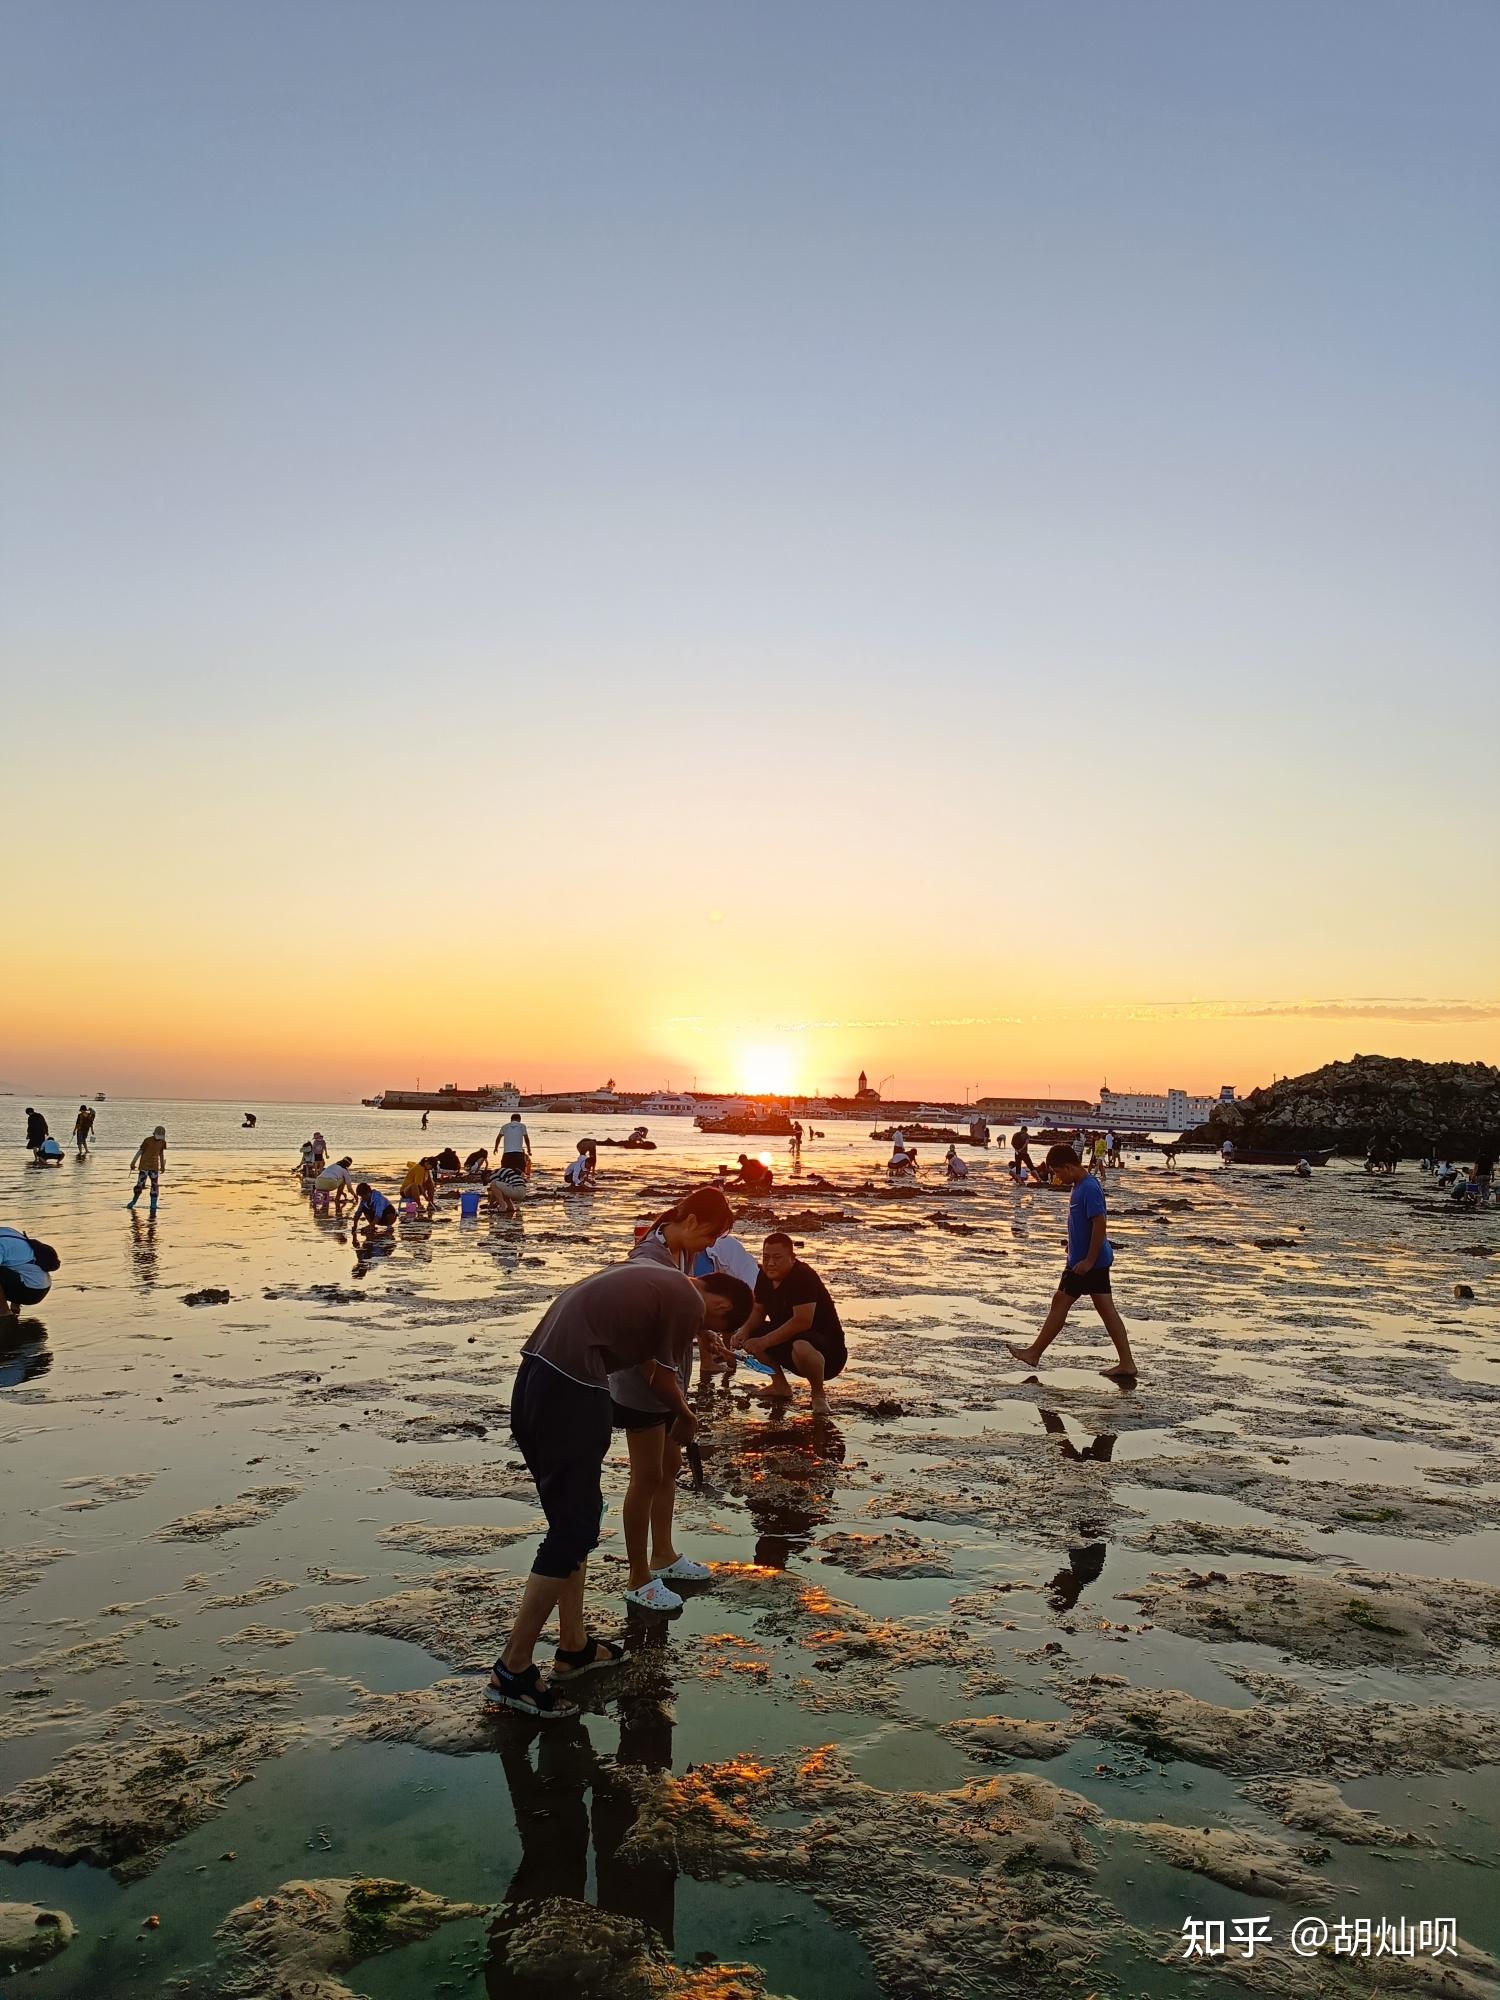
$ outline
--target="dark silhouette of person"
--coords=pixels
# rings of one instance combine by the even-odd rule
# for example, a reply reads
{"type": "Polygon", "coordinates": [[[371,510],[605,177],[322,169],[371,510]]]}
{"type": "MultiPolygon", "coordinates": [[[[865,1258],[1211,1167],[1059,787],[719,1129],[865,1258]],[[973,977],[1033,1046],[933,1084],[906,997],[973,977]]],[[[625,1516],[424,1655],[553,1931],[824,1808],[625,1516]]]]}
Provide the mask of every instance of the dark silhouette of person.
{"type": "MultiPolygon", "coordinates": [[[[1089,1522],[1079,1522],[1080,1527],[1089,1540],[1067,1550],[1067,1566],[1055,1575],[1049,1587],[1049,1600],[1057,1611],[1065,1613],[1074,1609],[1083,1590],[1102,1574],[1108,1546],[1089,1522]]],[[[1048,1434],[1057,1440],[1062,1456],[1074,1462],[1111,1463],[1118,1433],[1100,1433],[1081,1449],[1074,1445],[1059,1413],[1040,1408],[1039,1415],[1048,1434]]]]}

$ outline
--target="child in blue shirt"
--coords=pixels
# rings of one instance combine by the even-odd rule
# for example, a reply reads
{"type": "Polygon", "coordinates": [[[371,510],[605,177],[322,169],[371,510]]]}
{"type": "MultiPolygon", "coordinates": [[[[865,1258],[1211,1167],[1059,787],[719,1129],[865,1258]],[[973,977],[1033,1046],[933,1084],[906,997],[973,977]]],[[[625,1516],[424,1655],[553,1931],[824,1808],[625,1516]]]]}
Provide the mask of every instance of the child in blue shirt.
{"type": "Polygon", "coordinates": [[[1105,1193],[1099,1180],[1086,1172],[1074,1147],[1061,1143],[1050,1148],[1045,1163],[1053,1184],[1071,1189],[1068,1223],[1067,1263],[1041,1329],[1027,1348],[1006,1342],[1011,1353],[1029,1368],[1034,1368],[1062,1328],[1075,1301],[1087,1293],[1114,1344],[1118,1358],[1117,1365],[1100,1372],[1122,1384],[1132,1384],[1138,1377],[1126,1330],[1113,1304],[1110,1273],[1114,1255],[1107,1234],[1105,1193]]]}

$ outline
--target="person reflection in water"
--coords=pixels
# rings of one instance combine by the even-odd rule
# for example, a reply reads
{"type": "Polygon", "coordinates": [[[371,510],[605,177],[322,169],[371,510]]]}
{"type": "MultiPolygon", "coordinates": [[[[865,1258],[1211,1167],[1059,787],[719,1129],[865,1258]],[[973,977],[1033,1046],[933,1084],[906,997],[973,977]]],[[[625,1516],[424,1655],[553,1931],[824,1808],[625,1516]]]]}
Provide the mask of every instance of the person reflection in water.
{"type": "Polygon", "coordinates": [[[47,1343],[47,1331],[37,1320],[0,1319],[0,1388],[16,1387],[49,1371],[53,1364],[53,1355],[47,1343]]]}
{"type": "Polygon", "coordinates": [[[140,1289],[148,1294],[158,1281],[157,1226],[154,1207],[147,1220],[134,1211],[131,1215],[131,1259],[133,1275],[140,1289]]]}
{"type": "MultiPolygon", "coordinates": [[[[1049,1600],[1057,1611],[1065,1613],[1073,1609],[1085,1587],[1100,1578],[1106,1557],[1107,1545],[1103,1539],[1091,1539],[1067,1550],[1067,1566],[1054,1577],[1049,1588],[1049,1600]]],[[[1066,1430],[1062,1417],[1055,1411],[1040,1409],[1039,1414],[1045,1430],[1057,1441],[1061,1455],[1073,1462],[1111,1463],[1117,1436],[1114,1432],[1098,1434],[1082,1449],[1074,1445],[1066,1430]]],[[[1091,1522],[1080,1520],[1079,1529],[1091,1537],[1098,1532],[1091,1522]]]]}
{"type": "Polygon", "coordinates": [[[745,1428],[729,1454],[715,1458],[719,1439],[711,1430],[702,1444],[705,1462],[715,1462],[716,1475],[724,1487],[744,1499],[756,1532],[754,1562],[767,1568],[784,1569],[792,1556],[808,1546],[815,1532],[829,1522],[847,1450],[838,1426],[828,1418],[788,1420],[782,1406],[773,1406],[766,1420],[745,1428]]]}
{"type": "Polygon", "coordinates": [[[557,1897],[586,1902],[591,1841],[598,1909],[635,1918],[646,1924],[669,1952],[674,1947],[676,1864],[669,1850],[632,1859],[621,1855],[640,1811],[629,1773],[671,1770],[673,1743],[673,1690],[665,1631],[631,1633],[628,1677],[618,1697],[619,1740],[614,1757],[600,1756],[581,1725],[545,1731],[519,1718],[504,1720],[501,1760],[510,1791],[522,1853],[490,1935],[485,1989],[492,2000],[559,2000],[577,1988],[519,1970],[510,1963],[508,1947],[512,1931],[540,1902],[557,1897]]]}

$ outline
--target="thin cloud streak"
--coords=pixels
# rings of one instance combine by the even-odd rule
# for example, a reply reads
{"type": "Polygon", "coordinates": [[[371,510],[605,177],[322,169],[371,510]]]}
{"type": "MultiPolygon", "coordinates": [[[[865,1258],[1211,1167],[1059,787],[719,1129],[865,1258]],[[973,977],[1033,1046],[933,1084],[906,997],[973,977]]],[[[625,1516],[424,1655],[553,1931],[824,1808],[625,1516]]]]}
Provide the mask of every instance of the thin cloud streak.
{"type": "Polygon", "coordinates": [[[668,1028],[796,1035],[819,1032],[876,1031],[929,1031],[1017,1026],[1044,1021],[1144,1021],[1168,1019],[1295,1019],[1408,1023],[1416,1025],[1475,1024],[1500,1021],[1500,1002],[1407,998],[1335,998],[1265,1003],[1184,999],[1049,1009],[1044,1013],[926,1017],[860,1017],[769,1021],[765,1019],[713,1019],[701,1015],[669,1017],[668,1028]]]}

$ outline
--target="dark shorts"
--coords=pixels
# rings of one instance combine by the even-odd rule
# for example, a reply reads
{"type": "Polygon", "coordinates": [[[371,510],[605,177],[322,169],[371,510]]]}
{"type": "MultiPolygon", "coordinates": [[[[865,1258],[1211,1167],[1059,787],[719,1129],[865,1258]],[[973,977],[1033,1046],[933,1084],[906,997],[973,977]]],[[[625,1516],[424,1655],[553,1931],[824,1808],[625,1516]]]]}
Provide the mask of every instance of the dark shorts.
{"type": "Polygon", "coordinates": [[[17,1272],[10,1267],[0,1266],[0,1294],[9,1305],[26,1306],[38,1304],[47,1297],[50,1287],[50,1283],[40,1289],[23,1281],[17,1272]]]}
{"type": "Polygon", "coordinates": [[[666,1409],[652,1411],[624,1405],[611,1399],[613,1429],[627,1431],[643,1430],[669,1424],[673,1413],[666,1409]]]}
{"type": "Polygon", "coordinates": [[[557,1580],[570,1576],[598,1543],[603,1506],[600,1471],[611,1440],[611,1402],[607,1389],[579,1383],[541,1360],[523,1355],[511,1399],[511,1430],[535,1484],[548,1527],[532,1564],[533,1572],[557,1580]]]}
{"type": "Polygon", "coordinates": [[[1074,1299],[1085,1295],[1108,1294],[1112,1291],[1111,1280],[1112,1266],[1096,1266],[1086,1272],[1079,1272],[1070,1267],[1066,1267],[1059,1281],[1060,1289],[1074,1299]]]}
{"type": "Polygon", "coordinates": [[[806,1371],[798,1366],[792,1357],[792,1350],[798,1341],[805,1341],[819,1353],[824,1362],[824,1381],[831,1381],[842,1373],[847,1363],[847,1347],[842,1343],[832,1341],[815,1330],[798,1335],[766,1350],[766,1361],[806,1380],[806,1371]]]}

